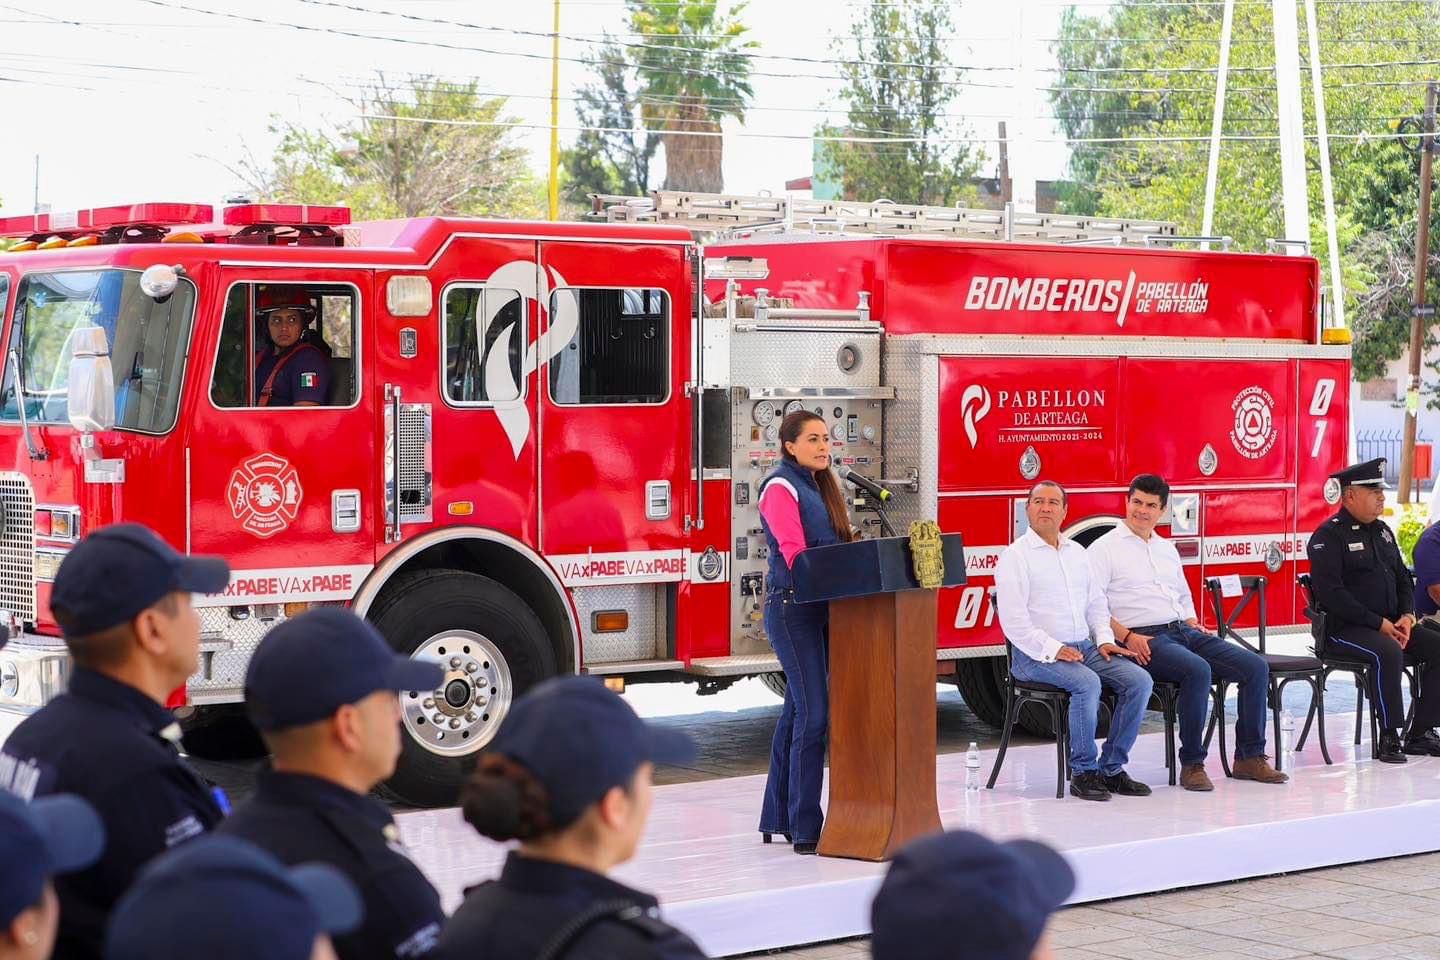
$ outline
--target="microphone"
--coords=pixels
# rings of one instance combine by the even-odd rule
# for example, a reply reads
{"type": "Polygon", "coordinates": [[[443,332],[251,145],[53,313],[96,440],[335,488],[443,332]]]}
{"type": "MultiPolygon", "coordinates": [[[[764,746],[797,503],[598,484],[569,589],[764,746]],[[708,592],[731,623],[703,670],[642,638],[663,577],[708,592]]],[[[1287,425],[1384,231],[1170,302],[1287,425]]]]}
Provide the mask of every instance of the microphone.
{"type": "Polygon", "coordinates": [[[838,470],[840,477],[854,486],[866,492],[882,503],[890,498],[891,492],[873,481],[842,464],[838,470]]]}

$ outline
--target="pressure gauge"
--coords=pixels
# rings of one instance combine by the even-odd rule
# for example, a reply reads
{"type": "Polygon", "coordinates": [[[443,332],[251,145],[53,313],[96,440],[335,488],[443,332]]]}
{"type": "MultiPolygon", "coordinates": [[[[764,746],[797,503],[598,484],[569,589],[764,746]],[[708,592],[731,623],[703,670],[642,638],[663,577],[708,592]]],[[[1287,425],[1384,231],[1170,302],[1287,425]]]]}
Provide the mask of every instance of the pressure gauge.
{"type": "Polygon", "coordinates": [[[844,423],[838,421],[831,427],[831,435],[834,441],[839,442],[843,442],[846,438],[846,432],[844,423]]]}
{"type": "Polygon", "coordinates": [[[872,425],[865,425],[862,429],[862,435],[865,440],[873,443],[876,438],[876,428],[872,425]]]}
{"type": "Polygon", "coordinates": [[[788,415],[804,408],[803,402],[798,399],[788,402],[784,409],[785,414],[788,415]]]}
{"type": "Polygon", "coordinates": [[[779,437],[779,425],[772,423],[765,428],[765,438],[768,443],[773,443],[777,441],[779,437]]]}
{"type": "Polygon", "coordinates": [[[752,411],[752,416],[754,421],[758,426],[767,427],[774,421],[776,414],[775,406],[773,402],[767,400],[763,400],[756,403],[752,411]]]}

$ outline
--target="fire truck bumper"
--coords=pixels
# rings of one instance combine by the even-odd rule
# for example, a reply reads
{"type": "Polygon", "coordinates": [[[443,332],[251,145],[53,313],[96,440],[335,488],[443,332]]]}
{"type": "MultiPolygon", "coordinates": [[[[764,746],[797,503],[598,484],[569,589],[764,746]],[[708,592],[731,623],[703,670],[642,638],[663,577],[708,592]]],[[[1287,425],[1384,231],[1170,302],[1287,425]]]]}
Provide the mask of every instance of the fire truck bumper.
{"type": "Polygon", "coordinates": [[[0,712],[26,714],[33,712],[65,690],[70,670],[70,659],[66,648],[57,639],[28,634],[22,634],[0,647],[0,712]]]}

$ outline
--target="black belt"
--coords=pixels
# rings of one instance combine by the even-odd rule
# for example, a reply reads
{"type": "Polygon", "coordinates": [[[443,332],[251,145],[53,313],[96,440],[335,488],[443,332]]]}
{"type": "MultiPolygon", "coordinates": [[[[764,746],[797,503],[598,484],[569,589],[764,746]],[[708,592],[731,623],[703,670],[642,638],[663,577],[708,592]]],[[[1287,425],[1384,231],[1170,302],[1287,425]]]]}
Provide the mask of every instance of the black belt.
{"type": "Polygon", "coordinates": [[[1152,636],[1161,633],[1190,626],[1183,621],[1176,620],[1165,623],[1129,628],[1133,632],[1137,632],[1148,636],[1152,636]]]}

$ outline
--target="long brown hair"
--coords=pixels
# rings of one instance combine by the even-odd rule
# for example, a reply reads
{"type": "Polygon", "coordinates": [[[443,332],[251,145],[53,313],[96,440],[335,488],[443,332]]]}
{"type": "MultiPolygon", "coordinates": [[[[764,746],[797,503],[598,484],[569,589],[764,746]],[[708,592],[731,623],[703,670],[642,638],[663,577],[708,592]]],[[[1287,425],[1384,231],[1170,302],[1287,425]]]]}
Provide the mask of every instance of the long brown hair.
{"type": "MultiPolygon", "coordinates": [[[[834,473],[827,468],[814,472],[814,479],[824,502],[832,526],[840,541],[847,542],[852,539],[849,518],[845,501],[834,473]]],[[[784,416],[779,433],[783,458],[798,467],[798,461],[784,444],[797,442],[806,424],[812,421],[819,421],[824,429],[824,419],[810,411],[798,410],[784,416]]]]}

